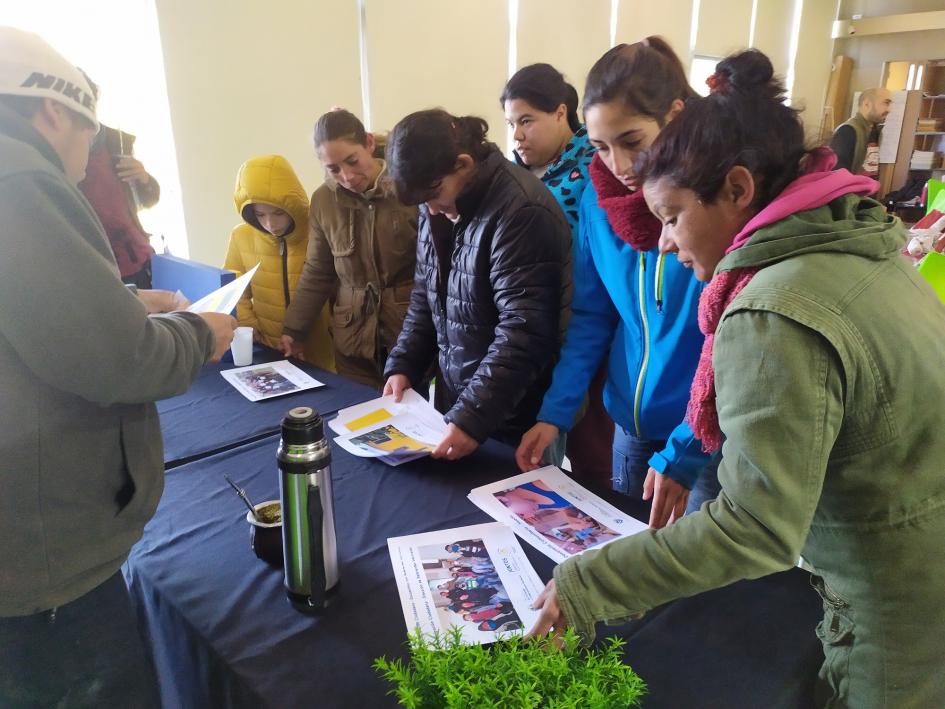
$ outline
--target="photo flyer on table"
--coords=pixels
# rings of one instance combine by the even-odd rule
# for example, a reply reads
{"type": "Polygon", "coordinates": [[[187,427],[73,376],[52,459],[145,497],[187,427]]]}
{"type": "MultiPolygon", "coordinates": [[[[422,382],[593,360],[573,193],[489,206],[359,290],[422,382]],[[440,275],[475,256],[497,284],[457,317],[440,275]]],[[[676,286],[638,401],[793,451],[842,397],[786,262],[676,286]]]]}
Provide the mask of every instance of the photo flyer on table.
{"type": "Polygon", "coordinates": [[[506,633],[528,631],[537,620],[539,612],[530,607],[544,586],[528,561],[516,537],[508,527],[496,522],[387,539],[395,578],[408,631],[418,628],[427,636],[436,631],[442,634],[453,626],[461,628],[464,641],[473,644],[492,643],[506,633]]]}
{"type": "Polygon", "coordinates": [[[223,314],[228,314],[233,312],[247,287],[258,269],[259,263],[251,269],[251,270],[227,284],[200,299],[188,307],[186,311],[195,313],[204,312],[213,312],[223,314]]]}
{"type": "Polygon", "coordinates": [[[468,495],[470,501],[499,522],[507,525],[526,541],[557,563],[582,552],[647,529],[647,525],[622,512],[578,484],[553,465],[542,468],[474,489],[468,495]]]}
{"type": "Polygon", "coordinates": [[[429,455],[446,433],[446,424],[432,405],[411,389],[406,391],[401,402],[394,402],[393,396],[384,396],[371,401],[341,410],[336,417],[329,422],[329,427],[340,435],[334,441],[345,450],[359,457],[374,457],[385,463],[394,466],[429,455]]]}
{"type": "Polygon", "coordinates": [[[221,371],[221,375],[242,394],[251,401],[258,401],[300,391],[325,386],[322,382],[318,381],[287,361],[282,360],[221,371]]]}

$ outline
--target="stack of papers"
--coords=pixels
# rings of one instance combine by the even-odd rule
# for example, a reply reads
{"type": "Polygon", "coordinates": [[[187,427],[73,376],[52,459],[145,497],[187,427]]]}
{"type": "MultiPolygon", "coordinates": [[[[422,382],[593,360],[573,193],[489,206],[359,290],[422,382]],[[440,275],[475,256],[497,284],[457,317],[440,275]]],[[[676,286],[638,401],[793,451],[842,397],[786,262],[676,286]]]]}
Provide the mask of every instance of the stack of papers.
{"type": "Polygon", "coordinates": [[[930,170],[941,165],[941,156],[933,151],[926,151],[914,150],[910,164],[910,169],[915,170],[930,170]]]}
{"type": "Polygon", "coordinates": [[[334,442],[355,456],[376,458],[389,465],[396,466],[429,455],[446,434],[446,425],[440,413],[427,401],[413,390],[404,391],[401,403],[395,402],[393,396],[384,396],[368,402],[341,410],[335,419],[329,421],[329,425],[339,436],[334,442]]]}

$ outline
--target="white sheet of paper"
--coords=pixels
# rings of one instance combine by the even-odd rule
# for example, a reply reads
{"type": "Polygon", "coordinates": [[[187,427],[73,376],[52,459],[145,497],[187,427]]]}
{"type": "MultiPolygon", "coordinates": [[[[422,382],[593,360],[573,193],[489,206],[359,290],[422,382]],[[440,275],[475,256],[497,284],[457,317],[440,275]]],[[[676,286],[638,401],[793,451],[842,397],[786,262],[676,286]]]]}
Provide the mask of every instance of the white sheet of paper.
{"type": "Polygon", "coordinates": [[[242,394],[251,401],[258,401],[323,386],[324,384],[310,376],[286,360],[252,365],[222,371],[221,375],[242,394]]]}
{"type": "Polygon", "coordinates": [[[648,528],[646,524],[622,512],[578,484],[555,466],[548,466],[474,489],[468,495],[469,500],[499,522],[507,525],[531,545],[555,561],[560,562],[591,548],[596,548],[617,539],[633,535],[648,528]]]}
{"type": "Polygon", "coordinates": [[[442,435],[445,435],[446,427],[441,414],[425,399],[411,388],[403,393],[402,402],[396,403],[392,395],[384,396],[350,407],[339,410],[336,417],[329,422],[330,428],[338,434],[343,435],[356,432],[399,416],[410,415],[433,429],[442,429],[442,435]]]}
{"type": "MultiPolygon", "coordinates": [[[[896,162],[899,144],[901,135],[908,91],[896,91],[891,93],[892,101],[889,113],[885,119],[883,128],[880,134],[879,159],[880,164],[888,164],[896,162]]],[[[858,95],[853,104],[855,110],[858,103],[858,95]]]]}
{"type": "Polygon", "coordinates": [[[388,539],[388,546],[406,625],[410,632],[419,627],[423,633],[444,632],[454,625],[461,627],[464,641],[474,644],[490,643],[501,638],[501,633],[528,631],[537,620],[539,612],[530,606],[544,587],[511,530],[498,523],[482,524],[388,539]],[[442,593],[454,593],[453,598],[442,593]],[[455,543],[454,550],[446,550],[455,543]],[[466,599],[460,598],[467,591],[466,599]]]}
{"type": "Polygon", "coordinates": [[[429,455],[443,437],[445,426],[441,428],[434,428],[411,414],[405,414],[398,416],[388,417],[335,439],[336,444],[355,456],[376,458],[389,465],[396,466],[429,455]]]}
{"type": "Polygon", "coordinates": [[[189,312],[214,312],[224,314],[230,314],[235,308],[258,268],[259,263],[247,272],[233,281],[205,296],[194,303],[186,310],[189,312]]]}

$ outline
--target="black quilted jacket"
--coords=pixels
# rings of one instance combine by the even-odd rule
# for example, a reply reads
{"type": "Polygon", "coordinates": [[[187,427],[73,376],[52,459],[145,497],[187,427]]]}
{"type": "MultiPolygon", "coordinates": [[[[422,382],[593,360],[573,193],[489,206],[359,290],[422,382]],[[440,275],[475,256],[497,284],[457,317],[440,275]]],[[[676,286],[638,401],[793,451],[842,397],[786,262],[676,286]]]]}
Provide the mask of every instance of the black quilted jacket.
{"type": "Polygon", "coordinates": [[[568,224],[553,196],[535,176],[508,161],[494,147],[457,203],[460,219],[455,225],[441,215],[431,217],[423,205],[420,210],[415,281],[403,330],[387,361],[385,375],[404,374],[418,387],[437,353],[441,400],[446,419],[480,442],[492,436],[513,444],[533,424],[556,362],[571,307],[571,238],[568,224]]]}

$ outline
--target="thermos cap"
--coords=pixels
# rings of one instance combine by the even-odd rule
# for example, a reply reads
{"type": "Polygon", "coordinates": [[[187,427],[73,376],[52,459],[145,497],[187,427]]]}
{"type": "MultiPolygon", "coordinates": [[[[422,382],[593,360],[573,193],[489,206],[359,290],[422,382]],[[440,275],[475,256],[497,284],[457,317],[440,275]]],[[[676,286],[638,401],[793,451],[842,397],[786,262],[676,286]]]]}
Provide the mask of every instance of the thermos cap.
{"type": "Polygon", "coordinates": [[[323,439],[323,421],[319,414],[309,406],[300,406],[292,409],[287,413],[282,422],[282,439],[285,444],[292,445],[305,445],[318,442],[323,439]]]}

